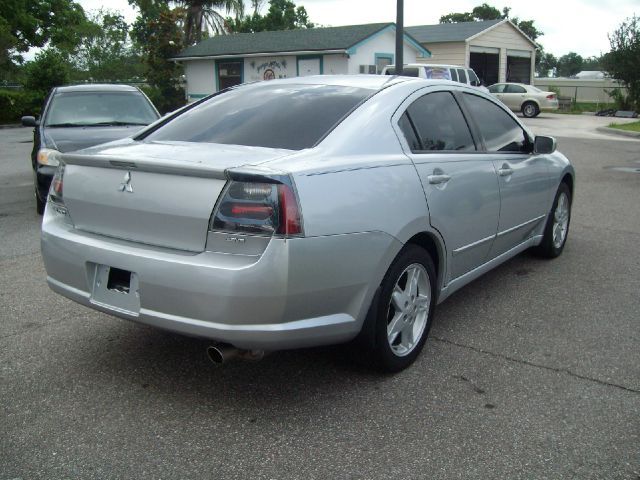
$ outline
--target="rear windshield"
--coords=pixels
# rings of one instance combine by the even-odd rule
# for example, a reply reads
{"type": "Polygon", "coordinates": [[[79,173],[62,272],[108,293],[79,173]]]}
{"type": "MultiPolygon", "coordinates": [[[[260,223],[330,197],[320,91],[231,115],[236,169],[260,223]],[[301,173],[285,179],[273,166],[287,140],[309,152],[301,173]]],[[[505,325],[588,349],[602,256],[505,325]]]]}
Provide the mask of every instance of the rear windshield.
{"type": "Polygon", "coordinates": [[[374,92],[374,90],[341,86],[313,85],[271,85],[261,84],[233,89],[222,93],[185,112],[144,138],[150,141],[177,141],[243,145],[298,150],[312,147],[355,107],[374,92]]]}
{"type": "Polygon", "coordinates": [[[60,92],[54,96],[48,109],[45,125],[50,127],[61,126],[65,127],[76,126],[123,125],[148,125],[157,119],[158,115],[147,99],[140,93],[136,91],[126,92],[60,92]]]}
{"type": "MultiPolygon", "coordinates": [[[[419,72],[418,68],[414,67],[404,67],[403,69],[402,76],[411,77],[419,77],[419,72]]],[[[386,70],[385,74],[388,75],[396,75],[394,66],[386,70]]]]}
{"type": "Polygon", "coordinates": [[[448,68],[432,67],[425,67],[425,74],[427,79],[451,80],[451,76],[450,72],[448,68]]]}

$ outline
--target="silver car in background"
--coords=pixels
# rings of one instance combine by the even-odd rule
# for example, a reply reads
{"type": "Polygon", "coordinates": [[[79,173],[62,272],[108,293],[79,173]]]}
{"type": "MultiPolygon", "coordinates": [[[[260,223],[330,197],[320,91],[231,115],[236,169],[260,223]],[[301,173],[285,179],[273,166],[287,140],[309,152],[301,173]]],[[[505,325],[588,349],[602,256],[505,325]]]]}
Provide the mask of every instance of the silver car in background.
{"type": "Polygon", "coordinates": [[[523,116],[530,118],[536,117],[542,111],[558,110],[559,106],[558,98],[556,92],[543,91],[534,86],[520,83],[498,83],[490,86],[488,91],[501,101],[514,112],[522,112],[523,116]]]}
{"type": "Polygon", "coordinates": [[[390,372],[412,364],[425,343],[436,304],[497,265],[531,247],[546,257],[559,256],[567,239],[575,171],[550,137],[535,137],[501,104],[482,91],[451,82],[399,77],[365,75],[304,77],[243,85],[216,94],[151,125],[135,137],[64,155],[53,182],[42,226],[42,252],[51,289],[86,306],[141,323],[219,342],[210,354],[219,360],[231,352],[258,355],[263,351],[352,342],[364,360],[390,372]]]}

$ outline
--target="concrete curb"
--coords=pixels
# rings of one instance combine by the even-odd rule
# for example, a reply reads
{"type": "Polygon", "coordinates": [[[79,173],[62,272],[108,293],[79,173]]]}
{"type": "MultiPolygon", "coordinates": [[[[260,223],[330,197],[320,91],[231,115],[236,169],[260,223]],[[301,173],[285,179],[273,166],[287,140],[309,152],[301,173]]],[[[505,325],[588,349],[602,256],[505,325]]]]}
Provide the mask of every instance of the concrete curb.
{"type": "Polygon", "coordinates": [[[6,124],[4,125],[0,125],[0,129],[18,128],[20,128],[23,126],[20,124],[6,124]]]}
{"type": "Polygon", "coordinates": [[[636,138],[640,138],[640,132],[636,132],[623,130],[614,128],[606,127],[597,127],[597,131],[608,134],[612,134],[622,136],[636,138]]]}

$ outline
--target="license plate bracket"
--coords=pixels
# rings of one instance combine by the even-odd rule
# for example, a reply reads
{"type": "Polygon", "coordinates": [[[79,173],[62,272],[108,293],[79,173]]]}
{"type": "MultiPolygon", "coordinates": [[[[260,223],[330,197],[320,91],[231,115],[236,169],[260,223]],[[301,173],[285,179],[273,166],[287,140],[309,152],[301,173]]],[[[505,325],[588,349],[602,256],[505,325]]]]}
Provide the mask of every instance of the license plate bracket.
{"type": "Polygon", "coordinates": [[[133,316],[138,316],[140,309],[140,301],[138,275],[134,272],[106,265],[96,264],[88,264],[90,277],[94,279],[90,301],[92,303],[111,310],[133,316]]]}

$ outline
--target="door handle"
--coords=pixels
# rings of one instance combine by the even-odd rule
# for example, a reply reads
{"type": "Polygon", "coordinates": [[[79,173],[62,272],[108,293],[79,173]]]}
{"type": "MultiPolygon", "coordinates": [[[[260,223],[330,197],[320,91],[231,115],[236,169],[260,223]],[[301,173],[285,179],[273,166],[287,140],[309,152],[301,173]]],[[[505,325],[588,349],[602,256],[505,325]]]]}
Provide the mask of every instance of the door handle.
{"type": "Polygon", "coordinates": [[[448,182],[451,178],[449,175],[443,174],[432,174],[434,175],[429,175],[427,178],[429,183],[434,185],[441,184],[448,182]]]}
{"type": "Polygon", "coordinates": [[[508,166],[507,164],[503,164],[503,165],[498,171],[498,173],[499,175],[504,177],[509,176],[513,174],[513,169],[508,166]]]}

